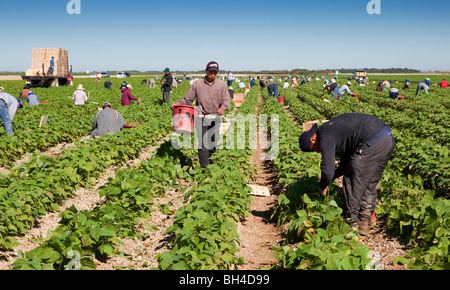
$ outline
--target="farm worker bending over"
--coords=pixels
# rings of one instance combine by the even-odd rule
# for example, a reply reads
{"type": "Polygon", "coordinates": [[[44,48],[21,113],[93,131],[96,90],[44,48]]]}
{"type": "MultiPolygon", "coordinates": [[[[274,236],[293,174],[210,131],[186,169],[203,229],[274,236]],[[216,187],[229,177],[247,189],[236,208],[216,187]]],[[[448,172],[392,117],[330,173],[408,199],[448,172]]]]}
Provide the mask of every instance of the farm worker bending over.
{"type": "Polygon", "coordinates": [[[90,137],[93,138],[100,137],[106,134],[111,133],[116,134],[123,129],[124,125],[124,120],[122,115],[118,112],[112,109],[111,103],[105,102],[103,105],[103,110],[98,113],[94,119],[93,128],[91,131],[90,137]]]}
{"type": "Polygon", "coordinates": [[[77,88],[73,95],[74,105],[85,105],[85,102],[89,99],[84,91],[86,89],[84,89],[82,84],[80,84],[77,88]]]}
{"type": "Polygon", "coordinates": [[[383,121],[374,116],[358,113],[348,113],[333,118],[319,128],[316,123],[312,129],[303,133],[299,139],[300,149],[305,152],[317,152],[322,154],[320,185],[320,193],[325,196],[332,181],[344,175],[343,185],[346,207],[346,217],[351,226],[357,228],[361,235],[368,235],[371,217],[374,211],[377,197],[377,185],[393,152],[395,145],[391,130],[383,121]],[[335,155],[340,156],[340,165],[335,169],[335,155]]]}
{"type": "Polygon", "coordinates": [[[104,88],[109,89],[107,90],[111,90],[111,85],[113,84],[109,81],[105,81],[104,84],[104,88]]]}
{"type": "Polygon", "coordinates": [[[197,100],[196,105],[202,109],[202,115],[199,115],[195,124],[197,131],[197,136],[199,143],[198,154],[201,168],[205,168],[212,163],[211,158],[217,148],[217,143],[219,140],[221,117],[230,107],[230,94],[228,90],[227,85],[224,81],[216,79],[219,71],[219,63],[212,61],[207,64],[205,72],[207,76],[194,82],[182,100],[171,105],[171,109],[174,110],[175,105],[192,105],[195,99],[197,100]]]}
{"type": "Polygon", "coordinates": [[[350,94],[352,94],[352,91],[350,91],[349,86],[351,86],[351,82],[349,80],[345,85],[339,88],[338,86],[334,91],[334,97],[338,99],[342,99],[343,96],[348,92],[350,94]],[[337,91],[335,90],[338,89],[337,91]]]}
{"type": "Polygon", "coordinates": [[[424,81],[420,81],[418,84],[416,91],[416,97],[422,89],[423,89],[426,95],[428,95],[428,93],[429,83],[428,85],[426,80],[424,81]]]}
{"type": "Polygon", "coordinates": [[[441,88],[447,88],[449,85],[448,80],[447,82],[444,78],[443,80],[440,84],[441,88]]]}
{"type": "Polygon", "coordinates": [[[331,79],[324,87],[326,89],[327,89],[329,95],[332,93],[330,92],[334,92],[334,91],[338,85],[335,79],[331,79]]]}
{"type": "Polygon", "coordinates": [[[156,84],[155,86],[155,80],[156,79],[152,78],[150,79],[149,79],[147,84],[148,88],[155,88],[156,84]]]}
{"type": "Polygon", "coordinates": [[[23,107],[22,103],[17,99],[10,95],[10,94],[1,92],[3,93],[0,93],[0,116],[3,122],[3,125],[6,132],[7,136],[14,136],[12,125],[12,121],[15,116],[17,109],[18,108],[22,109],[23,107]]]}
{"type": "Polygon", "coordinates": [[[162,79],[161,83],[162,87],[161,89],[163,93],[163,102],[166,103],[170,103],[170,94],[172,89],[173,79],[172,75],[170,73],[170,69],[168,68],[167,67],[164,71],[165,74],[162,79]]]}
{"type": "Polygon", "coordinates": [[[269,97],[275,96],[278,102],[279,97],[278,94],[278,84],[272,79],[271,78],[268,87],[269,97]]]}
{"type": "Polygon", "coordinates": [[[233,76],[233,75],[231,71],[228,73],[227,81],[227,85],[230,86],[232,85],[234,77],[233,76]]]}
{"type": "Polygon", "coordinates": [[[29,106],[34,106],[40,104],[38,97],[30,90],[29,86],[25,86],[23,90],[21,92],[19,98],[27,99],[29,106]]]}
{"type": "Polygon", "coordinates": [[[126,87],[122,87],[121,92],[122,90],[122,95],[121,102],[122,106],[130,106],[131,102],[131,100],[136,100],[139,102],[136,104],[140,104],[140,99],[136,97],[133,96],[131,92],[132,87],[130,85],[126,85],[126,87]]]}
{"type": "Polygon", "coordinates": [[[406,99],[406,97],[402,95],[399,95],[399,93],[398,89],[393,87],[393,88],[390,89],[389,93],[389,97],[392,99],[397,100],[406,99]]]}
{"type": "Polygon", "coordinates": [[[404,84],[403,89],[408,89],[411,84],[411,81],[407,79],[405,79],[405,83],[404,84]]]}
{"type": "Polygon", "coordinates": [[[259,81],[261,91],[264,90],[267,86],[268,88],[268,82],[266,77],[264,77],[260,79],[260,83],[259,81]]]}
{"type": "Polygon", "coordinates": [[[378,92],[380,92],[386,89],[384,87],[383,84],[383,83],[384,82],[380,81],[377,86],[376,91],[378,92]]]}

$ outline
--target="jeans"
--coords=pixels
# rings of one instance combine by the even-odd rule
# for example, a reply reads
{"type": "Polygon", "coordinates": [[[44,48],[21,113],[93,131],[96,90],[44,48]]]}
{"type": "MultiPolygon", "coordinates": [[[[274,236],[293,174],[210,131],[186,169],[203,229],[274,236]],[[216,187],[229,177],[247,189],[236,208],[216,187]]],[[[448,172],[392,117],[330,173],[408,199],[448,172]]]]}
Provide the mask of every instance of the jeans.
{"type": "Polygon", "coordinates": [[[427,96],[428,94],[428,86],[424,83],[419,83],[417,87],[416,94],[417,96],[422,88],[425,92],[427,96]]]}
{"type": "Polygon", "coordinates": [[[340,86],[338,86],[334,89],[333,94],[334,98],[337,98],[338,93],[340,89],[340,86]]]}
{"type": "Polygon", "coordinates": [[[3,125],[6,132],[7,136],[14,136],[12,125],[12,121],[10,117],[8,108],[5,102],[1,100],[0,101],[0,116],[3,122],[3,125]]]}
{"type": "Polygon", "coordinates": [[[278,86],[276,85],[270,85],[268,89],[269,93],[269,97],[272,97],[274,94],[277,99],[277,102],[279,97],[278,94],[278,86]]]}

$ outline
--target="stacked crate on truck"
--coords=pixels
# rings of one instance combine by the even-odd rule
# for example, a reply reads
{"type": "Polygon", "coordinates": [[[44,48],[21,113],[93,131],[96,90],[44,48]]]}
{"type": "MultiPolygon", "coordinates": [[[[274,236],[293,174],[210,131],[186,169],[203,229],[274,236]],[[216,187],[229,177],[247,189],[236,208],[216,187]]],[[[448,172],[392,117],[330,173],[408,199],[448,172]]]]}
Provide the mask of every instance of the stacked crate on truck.
{"type": "Polygon", "coordinates": [[[33,48],[32,55],[32,64],[31,69],[27,70],[26,74],[22,78],[29,81],[32,87],[40,86],[45,87],[63,85],[67,84],[67,79],[69,75],[68,52],[67,50],[59,48],[33,48]],[[53,56],[55,64],[53,74],[52,76],[50,72],[50,62],[53,56]]]}

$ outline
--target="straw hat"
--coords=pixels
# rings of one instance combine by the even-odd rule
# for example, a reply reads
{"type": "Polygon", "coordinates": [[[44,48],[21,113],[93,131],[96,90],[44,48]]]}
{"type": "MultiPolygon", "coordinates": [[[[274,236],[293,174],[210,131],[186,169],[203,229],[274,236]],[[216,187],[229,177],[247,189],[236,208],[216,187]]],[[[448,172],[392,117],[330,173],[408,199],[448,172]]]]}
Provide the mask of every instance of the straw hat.
{"type": "Polygon", "coordinates": [[[77,90],[86,90],[84,89],[82,84],[79,84],[77,88],[77,90]]]}

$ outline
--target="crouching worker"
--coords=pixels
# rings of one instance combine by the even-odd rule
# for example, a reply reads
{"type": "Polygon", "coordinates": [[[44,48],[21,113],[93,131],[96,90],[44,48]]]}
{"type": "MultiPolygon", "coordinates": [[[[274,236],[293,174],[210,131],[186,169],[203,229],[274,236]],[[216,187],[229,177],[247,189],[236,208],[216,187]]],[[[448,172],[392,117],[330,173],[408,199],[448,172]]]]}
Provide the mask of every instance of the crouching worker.
{"type": "Polygon", "coordinates": [[[2,119],[3,125],[3,126],[8,137],[14,136],[13,128],[12,125],[12,121],[14,118],[16,114],[17,109],[23,109],[23,106],[20,100],[17,99],[7,93],[0,93],[0,118],[2,119]]]}
{"type": "Polygon", "coordinates": [[[381,178],[385,168],[392,155],[395,145],[391,130],[383,121],[374,116],[358,113],[348,113],[333,118],[319,128],[316,123],[312,129],[303,133],[299,139],[300,147],[303,152],[317,152],[322,154],[320,185],[320,192],[324,197],[328,190],[328,186],[337,178],[344,176],[343,185],[346,207],[345,217],[350,225],[358,230],[361,235],[369,235],[371,217],[374,211],[377,197],[377,185],[381,178]],[[340,156],[340,164],[335,168],[335,156],[340,156]]]}
{"type": "Polygon", "coordinates": [[[403,100],[407,98],[407,97],[403,95],[399,95],[399,92],[397,88],[391,88],[389,92],[389,97],[394,100],[403,100]]]}
{"type": "Polygon", "coordinates": [[[93,124],[93,128],[91,131],[90,137],[93,138],[101,137],[106,134],[111,133],[116,134],[123,129],[124,125],[124,120],[122,116],[118,111],[112,110],[111,104],[106,101],[103,105],[103,110],[99,112],[96,116],[93,124]]]}

